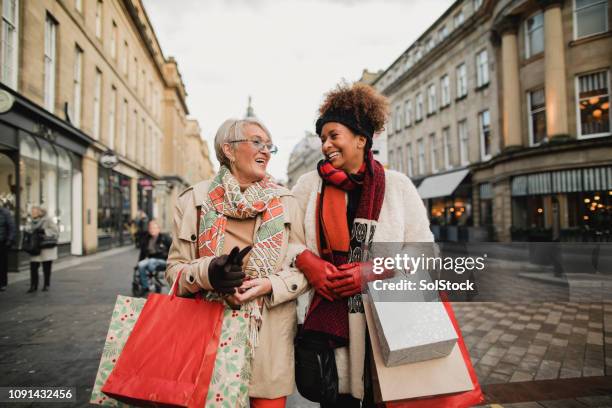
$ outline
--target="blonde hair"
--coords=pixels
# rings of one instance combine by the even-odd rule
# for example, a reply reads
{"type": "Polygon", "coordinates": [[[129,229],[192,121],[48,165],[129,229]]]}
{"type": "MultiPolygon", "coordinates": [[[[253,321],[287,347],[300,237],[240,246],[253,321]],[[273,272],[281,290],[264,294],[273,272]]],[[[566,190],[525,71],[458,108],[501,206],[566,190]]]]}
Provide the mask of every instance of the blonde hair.
{"type": "Polygon", "coordinates": [[[272,138],[270,133],[266,126],[258,119],[249,117],[250,118],[238,119],[232,118],[224,121],[217,131],[214,141],[214,145],[216,156],[220,164],[229,167],[230,166],[230,162],[223,150],[223,145],[230,142],[244,139],[243,129],[244,130],[244,125],[251,124],[259,126],[271,140],[272,138]]]}

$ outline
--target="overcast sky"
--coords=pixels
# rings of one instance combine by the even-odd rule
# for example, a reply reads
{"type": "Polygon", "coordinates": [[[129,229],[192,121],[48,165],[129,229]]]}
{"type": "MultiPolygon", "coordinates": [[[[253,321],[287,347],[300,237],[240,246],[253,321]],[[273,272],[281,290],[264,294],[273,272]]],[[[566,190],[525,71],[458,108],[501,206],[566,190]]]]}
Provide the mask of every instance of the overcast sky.
{"type": "Polygon", "coordinates": [[[280,152],[270,161],[269,173],[284,180],[291,150],[307,130],[314,131],[317,109],[327,91],[344,78],[352,82],[359,78],[364,68],[374,71],[386,68],[452,4],[451,0],[181,0],[143,0],[165,55],[176,57],[188,93],[187,102],[191,116],[198,120],[212,154],[214,134],[222,121],[230,117],[243,117],[246,111],[248,96],[252,96],[255,113],[269,128],[280,152]]]}

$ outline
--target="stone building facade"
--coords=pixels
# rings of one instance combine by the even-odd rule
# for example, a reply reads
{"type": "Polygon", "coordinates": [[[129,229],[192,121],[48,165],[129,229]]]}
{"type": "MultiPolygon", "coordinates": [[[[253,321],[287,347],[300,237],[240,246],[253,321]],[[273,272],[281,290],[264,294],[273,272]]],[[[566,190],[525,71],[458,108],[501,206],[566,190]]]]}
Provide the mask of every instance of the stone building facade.
{"type": "MultiPolygon", "coordinates": [[[[175,159],[197,151],[196,162],[210,163],[206,144],[194,131],[199,126],[188,128],[186,93],[175,59],[164,57],[141,0],[2,0],[1,96],[9,101],[0,118],[0,169],[4,182],[0,184],[0,194],[5,195],[20,226],[25,226],[30,208],[34,205],[44,205],[56,220],[62,232],[60,253],[83,254],[130,241],[127,226],[139,208],[161,220],[171,220],[171,203],[176,194],[192,181],[209,177],[211,166],[203,165],[187,179],[184,161],[175,159]],[[187,149],[187,143],[198,144],[198,149],[187,149]]],[[[172,223],[163,222],[162,228],[169,229],[172,223]]]]}
{"type": "Polygon", "coordinates": [[[573,1],[518,0],[512,1],[458,0],[373,83],[391,99],[392,117],[388,127],[389,166],[410,175],[428,206],[434,232],[439,240],[518,240],[612,240],[612,138],[609,108],[612,57],[611,2],[607,0],[573,1]]]}

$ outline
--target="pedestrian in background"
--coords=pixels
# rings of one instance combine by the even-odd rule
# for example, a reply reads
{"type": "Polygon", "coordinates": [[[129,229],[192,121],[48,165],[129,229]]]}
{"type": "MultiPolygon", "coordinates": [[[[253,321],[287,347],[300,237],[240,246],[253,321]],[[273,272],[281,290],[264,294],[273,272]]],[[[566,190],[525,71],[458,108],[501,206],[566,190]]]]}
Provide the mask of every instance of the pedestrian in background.
{"type": "Polygon", "coordinates": [[[215,151],[221,167],[212,180],[200,182],[179,195],[174,214],[173,242],[168,260],[167,278],[171,285],[181,270],[178,286],[179,295],[187,295],[203,291],[212,299],[226,302],[221,339],[229,339],[219,346],[214,376],[220,376],[209,388],[207,406],[220,405],[219,398],[234,398],[239,402],[231,406],[243,406],[249,398],[251,408],[281,408],[285,406],[287,396],[294,392],[294,364],[293,343],[296,327],[296,299],[307,287],[307,282],[302,273],[291,265],[293,258],[304,249],[302,216],[296,201],[288,190],[273,183],[266,171],[271,155],[277,150],[266,127],[257,119],[250,118],[242,120],[230,119],[222,124],[215,137],[215,151]],[[224,358],[231,358],[231,363],[224,358]]]}
{"type": "Polygon", "coordinates": [[[8,271],[8,252],[15,240],[16,232],[14,218],[8,208],[0,207],[0,291],[5,291],[8,283],[8,279],[7,275],[8,271]]]}
{"type": "Polygon", "coordinates": [[[31,215],[32,219],[27,228],[32,234],[40,234],[40,254],[31,256],[30,261],[30,288],[27,293],[37,292],[39,279],[38,272],[41,262],[44,276],[44,285],[42,291],[47,291],[50,285],[50,279],[52,268],[52,262],[57,259],[58,255],[57,244],[59,233],[56,223],[47,216],[47,212],[45,208],[34,206],[31,211],[31,215]]]}
{"type": "Polygon", "coordinates": [[[153,219],[148,224],[148,231],[146,235],[141,241],[138,267],[141,284],[141,296],[148,292],[149,284],[148,276],[149,272],[154,273],[156,269],[161,267],[165,270],[168,254],[172,241],[168,234],[160,233],[161,230],[157,220],[153,219]]]}
{"type": "Polygon", "coordinates": [[[149,220],[147,214],[140,208],[137,213],[135,221],[136,227],[136,239],[135,244],[136,248],[140,248],[142,240],[145,238],[148,232],[148,224],[149,220]]]}
{"type": "MultiPolygon", "coordinates": [[[[373,157],[372,148],[374,134],[383,131],[388,117],[388,100],[372,87],[362,84],[342,84],[327,94],[319,110],[320,116],[316,123],[316,133],[320,136],[322,152],[325,158],[319,162],[317,169],[303,175],[294,187],[293,192],[306,216],[304,222],[307,249],[297,257],[295,264],[304,273],[316,292],[311,301],[301,335],[324,341],[335,360],[337,375],[324,376],[321,381],[328,382],[337,377],[337,398],[321,402],[321,406],[342,408],[373,407],[374,403],[367,342],[367,329],[361,294],[367,281],[383,278],[372,273],[367,262],[371,253],[361,250],[380,242],[433,242],[426,210],[416,188],[408,177],[398,172],[387,170],[373,157]]],[[[312,366],[317,361],[299,362],[312,366]]]]}

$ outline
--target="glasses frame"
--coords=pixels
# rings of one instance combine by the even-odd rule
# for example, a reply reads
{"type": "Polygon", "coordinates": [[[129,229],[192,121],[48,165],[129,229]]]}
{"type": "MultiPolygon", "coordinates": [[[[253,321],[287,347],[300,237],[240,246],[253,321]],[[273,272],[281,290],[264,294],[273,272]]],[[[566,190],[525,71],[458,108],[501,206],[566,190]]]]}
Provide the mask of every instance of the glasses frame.
{"type": "Polygon", "coordinates": [[[278,146],[275,145],[271,143],[270,144],[266,144],[258,140],[242,139],[238,139],[240,140],[236,140],[227,142],[228,143],[237,143],[250,142],[259,152],[263,152],[265,148],[266,149],[267,149],[270,154],[273,155],[277,153],[278,151],[278,146]]]}

